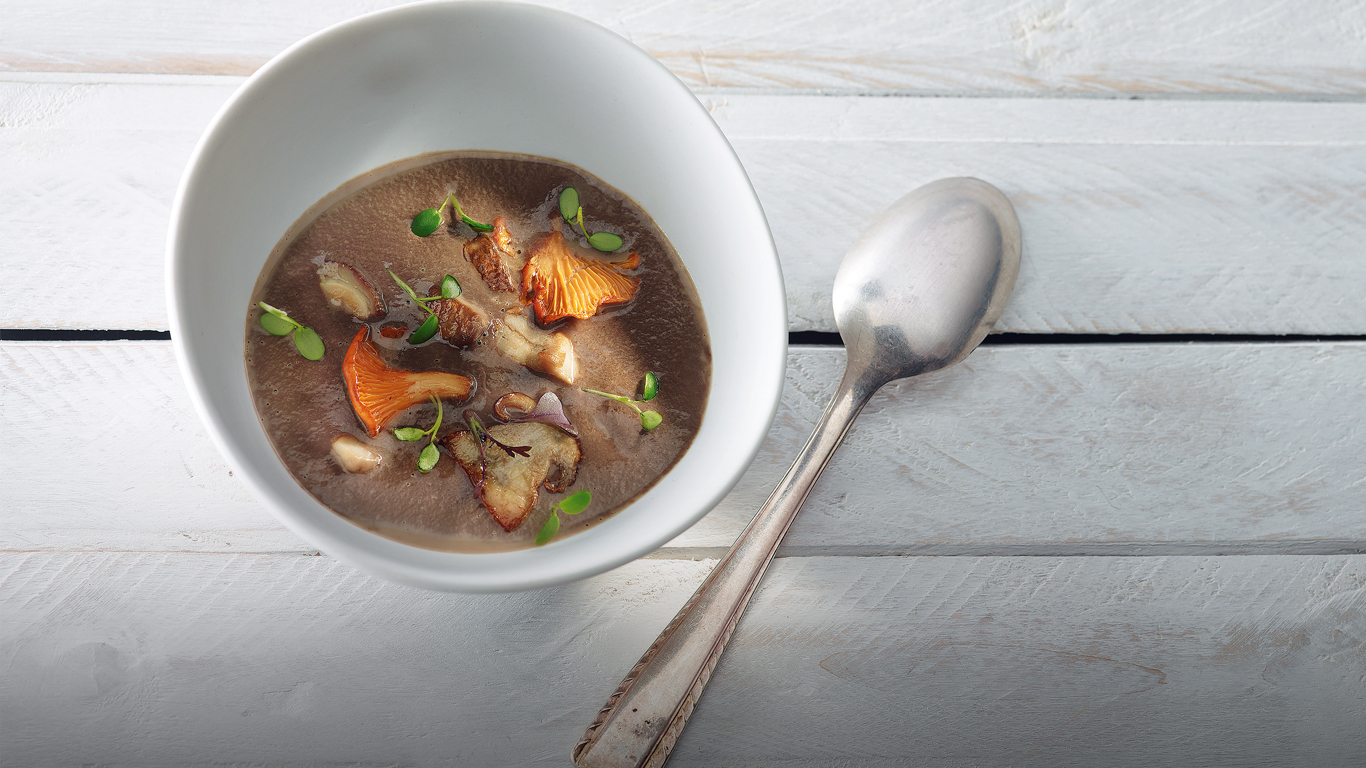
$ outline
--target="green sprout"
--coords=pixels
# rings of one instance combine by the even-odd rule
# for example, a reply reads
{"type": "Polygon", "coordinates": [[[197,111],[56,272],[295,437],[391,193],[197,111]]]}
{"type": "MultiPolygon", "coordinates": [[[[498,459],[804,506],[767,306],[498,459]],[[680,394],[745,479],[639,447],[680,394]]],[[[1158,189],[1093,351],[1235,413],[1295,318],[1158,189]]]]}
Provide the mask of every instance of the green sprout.
{"type": "Polygon", "coordinates": [[[306,359],[313,361],[321,359],[325,353],[325,346],[318,334],[310,328],[304,326],[293,319],[284,311],[262,302],[257,303],[263,311],[259,321],[262,328],[273,335],[278,336],[292,335],[294,344],[298,352],[306,359]]]}
{"type": "Polygon", "coordinates": [[[442,212],[448,204],[452,207],[456,216],[469,226],[475,231],[484,232],[493,230],[493,226],[476,221],[464,214],[453,192],[435,208],[423,210],[416,215],[409,226],[414,235],[426,238],[438,229],[442,222],[442,212]]]}
{"type": "Polygon", "coordinates": [[[563,499],[552,507],[550,516],[535,538],[535,546],[542,546],[550,542],[558,532],[561,526],[559,513],[563,512],[567,515],[576,515],[586,510],[591,502],[591,491],[581,491],[563,499]]]}
{"type": "Polygon", "coordinates": [[[638,400],[624,396],[586,388],[583,391],[629,405],[639,414],[642,428],[647,431],[654,429],[662,423],[662,416],[657,411],[643,410],[636,404],[654,399],[658,392],[658,377],[652,372],[647,372],[644,378],[642,386],[642,397],[638,400]]]}
{"type": "Polygon", "coordinates": [[[458,298],[463,291],[457,280],[449,274],[444,277],[440,285],[440,291],[438,296],[428,297],[421,297],[406,283],[390,270],[387,270],[391,277],[414,302],[429,314],[417,330],[413,331],[409,337],[409,343],[415,345],[424,343],[435,335],[439,327],[439,320],[435,312],[428,306],[428,302],[458,298]]]}
{"type": "Polygon", "coordinates": [[[435,444],[436,434],[441,425],[443,417],[443,410],[441,400],[434,395],[430,397],[435,404],[437,409],[435,421],[432,427],[426,430],[422,430],[415,427],[405,427],[394,429],[393,434],[399,441],[412,442],[418,441],[425,437],[429,438],[428,444],[421,451],[418,458],[418,470],[424,474],[431,471],[438,462],[440,455],[435,444]]]}
{"type": "Polygon", "coordinates": [[[621,248],[625,242],[620,236],[609,232],[597,232],[590,234],[586,231],[583,216],[583,209],[579,202],[579,196],[577,190],[572,187],[566,187],[561,193],[559,199],[559,207],[562,218],[572,227],[577,225],[583,236],[594,249],[603,252],[612,252],[621,248]]]}

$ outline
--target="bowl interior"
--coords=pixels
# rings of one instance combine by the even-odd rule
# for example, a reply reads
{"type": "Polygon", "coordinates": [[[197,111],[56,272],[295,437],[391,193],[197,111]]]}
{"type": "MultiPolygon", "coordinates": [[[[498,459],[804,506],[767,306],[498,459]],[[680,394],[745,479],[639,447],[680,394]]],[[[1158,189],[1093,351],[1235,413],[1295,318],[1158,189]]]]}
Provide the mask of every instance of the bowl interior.
{"type": "Polygon", "coordinates": [[[786,317],[780,269],[770,232],[746,174],[725,138],[691,92],[659,63],[624,39],[582,19],[538,7],[500,3],[432,3],[387,10],[340,24],[294,45],[255,74],[219,113],[191,159],[173,209],[168,249],[168,296],[174,345],[197,407],[228,461],[287,526],[320,549],[373,574],[428,588],[488,591],[538,587],[602,572],[657,548],[701,517],[729,490],[753,457],[776,411],[785,363],[786,317]],[[636,200],[670,238],[697,286],[711,337],[714,359],[712,393],[700,433],[680,463],[639,501],[602,524],[539,549],[473,556],[423,550],[381,538],[342,519],[309,496],[280,465],[257,419],[245,378],[242,331],[251,291],[269,253],[288,227],[312,204],[345,182],[380,165],[423,153],[454,149],[496,150],[552,157],[583,168],[636,200]]]}

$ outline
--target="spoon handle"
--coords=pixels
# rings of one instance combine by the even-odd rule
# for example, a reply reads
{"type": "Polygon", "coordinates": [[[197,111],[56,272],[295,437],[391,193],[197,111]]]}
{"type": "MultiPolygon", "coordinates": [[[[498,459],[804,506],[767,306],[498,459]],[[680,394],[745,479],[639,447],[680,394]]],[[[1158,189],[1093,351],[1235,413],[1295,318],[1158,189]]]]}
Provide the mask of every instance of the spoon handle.
{"type": "Polygon", "coordinates": [[[681,732],[756,586],[811,488],[851,424],[877,387],[847,371],[837,392],[793,466],[723,558],[611,695],[572,753],[578,768],[657,768],[663,764],[681,732]]]}

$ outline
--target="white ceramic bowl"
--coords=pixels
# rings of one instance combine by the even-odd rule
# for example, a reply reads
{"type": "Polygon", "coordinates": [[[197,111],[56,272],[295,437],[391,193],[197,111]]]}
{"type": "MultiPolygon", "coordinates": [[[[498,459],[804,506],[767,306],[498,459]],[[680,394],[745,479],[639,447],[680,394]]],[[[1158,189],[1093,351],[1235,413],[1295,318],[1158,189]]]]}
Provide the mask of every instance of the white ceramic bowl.
{"type": "Polygon", "coordinates": [[[765,217],[741,164],[706,110],[675,76],[641,49],[597,25],[560,12],[514,3],[460,2],[410,5],[364,16],[322,31],[289,48],[251,77],[216,116],[191,158],[173,207],[168,246],[167,288],[173,343],[196,406],[228,462],[285,525],[320,550],[377,576],[420,587],[466,591],[498,591],[541,587],[597,574],[648,553],[695,523],[732,487],[757,452],[777,408],[786,357],[786,313],[780,267],[765,217]],[[714,369],[708,408],[695,443],[673,470],[637,502],[600,525],[540,548],[499,554],[454,554],[415,548],[372,534],[325,508],[301,488],[278,460],[256,417],[245,374],[243,332],[250,294],[268,253],[295,219],[324,195],[367,170],[420,153],[455,149],[484,149],[548,156],[579,166],[630,196],[652,215],[680,254],[699,291],[712,342],[714,369]]]}

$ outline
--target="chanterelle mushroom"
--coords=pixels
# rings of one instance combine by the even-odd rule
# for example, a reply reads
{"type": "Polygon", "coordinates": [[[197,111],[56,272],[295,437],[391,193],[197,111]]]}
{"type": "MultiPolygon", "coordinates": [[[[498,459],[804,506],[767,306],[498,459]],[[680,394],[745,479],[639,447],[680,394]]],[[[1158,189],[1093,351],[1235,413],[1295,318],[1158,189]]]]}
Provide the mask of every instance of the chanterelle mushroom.
{"type": "Polygon", "coordinates": [[[415,372],[392,368],[381,359],[373,343],[369,339],[369,325],[361,327],[344,356],[342,367],[343,379],[354,411],[372,437],[377,436],[382,428],[402,411],[413,405],[425,402],[433,397],[440,399],[465,400],[474,386],[470,378],[453,373],[433,371],[415,372]]]}
{"type": "Polygon", "coordinates": [[[538,322],[545,324],[567,317],[586,319],[595,316],[602,306],[627,302],[633,298],[640,285],[640,278],[628,276],[624,272],[639,267],[640,257],[634,253],[622,260],[611,262],[586,258],[570,249],[560,232],[552,232],[540,241],[533,249],[522,272],[521,298],[532,305],[538,322]]]}
{"type": "Polygon", "coordinates": [[[541,486],[554,493],[561,492],[573,484],[581,454],[579,442],[554,426],[537,422],[498,424],[487,428],[488,435],[504,445],[527,449],[526,455],[512,454],[490,441],[483,444],[482,452],[473,432],[458,432],[445,436],[441,441],[468,476],[483,504],[495,520],[507,531],[515,530],[530,513],[538,498],[541,486]]]}

